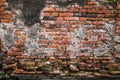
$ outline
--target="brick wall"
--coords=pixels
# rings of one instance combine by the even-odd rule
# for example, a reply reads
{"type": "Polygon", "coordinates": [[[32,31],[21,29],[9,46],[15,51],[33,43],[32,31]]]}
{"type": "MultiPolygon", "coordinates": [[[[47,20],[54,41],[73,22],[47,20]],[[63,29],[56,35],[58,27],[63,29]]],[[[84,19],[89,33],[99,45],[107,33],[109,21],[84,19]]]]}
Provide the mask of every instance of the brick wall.
{"type": "MultiPolygon", "coordinates": [[[[101,4],[100,1],[94,0],[89,0],[87,4],[81,6],[76,3],[71,4],[66,7],[61,7],[56,3],[46,3],[46,5],[41,12],[41,24],[42,22],[44,28],[41,28],[43,29],[39,31],[38,29],[37,34],[37,36],[40,38],[33,39],[29,38],[28,31],[29,33],[30,28],[24,27],[24,29],[19,27],[19,25],[18,24],[13,24],[12,20],[12,16],[13,17],[13,21],[15,21],[15,16],[14,18],[13,15],[14,13],[7,10],[6,5],[6,1],[4,0],[0,0],[0,19],[1,23],[10,23],[15,27],[13,31],[14,32],[13,36],[15,37],[16,36],[18,37],[16,41],[15,42],[14,46],[11,46],[12,49],[9,49],[13,51],[11,52],[25,52],[21,48],[23,47],[15,44],[17,43],[24,44],[28,38],[36,42],[39,47],[39,48],[37,51],[39,53],[47,53],[48,55],[59,54],[69,53],[71,56],[75,56],[80,54],[78,53],[85,53],[83,54],[93,55],[93,53],[96,55],[101,55],[105,53],[109,53],[111,49],[111,42],[114,42],[112,38],[113,38],[114,35],[115,25],[117,25],[116,28],[116,39],[119,39],[119,18],[116,18],[115,15],[116,15],[115,10],[111,5],[106,4],[101,4]],[[16,28],[16,25],[17,25],[18,28],[16,28]]],[[[119,17],[119,0],[118,2],[117,9],[118,15],[119,17]]],[[[12,10],[14,11],[17,13],[17,11],[16,10],[12,10]]],[[[34,49],[33,51],[33,55],[35,51],[36,52],[34,49]]],[[[19,15],[19,14],[16,14],[16,16],[19,15]]],[[[10,53],[8,54],[12,54],[14,53],[10,53]]],[[[27,52],[29,50],[28,48],[27,52]]]]}
{"type": "Polygon", "coordinates": [[[104,53],[110,53],[106,51],[108,50],[109,45],[105,44],[104,41],[110,41],[110,37],[109,33],[112,35],[115,35],[109,32],[111,32],[106,30],[110,28],[114,29],[115,25],[114,26],[115,19],[115,15],[113,7],[109,5],[108,6],[104,5],[101,5],[98,1],[92,0],[91,0],[85,5],[81,6],[76,3],[63,8],[60,7],[56,4],[48,4],[43,10],[43,17],[42,21],[45,27],[45,28],[41,33],[40,31],[40,35],[45,36],[45,39],[40,40],[39,43],[41,45],[46,45],[45,48],[50,49],[48,50],[52,49],[52,52],[50,52],[51,54],[56,53],[63,54],[67,52],[71,55],[79,55],[79,53],[85,53],[91,55],[94,53],[96,55],[100,55],[104,53]],[[51,44],[48,44],[49,43],[51,44]]]}
{"type": "Polygon", "coordinates": [[[0,23],[8,23],[12,22],[12,13],[6,10],[7,6],[6,8],[7,5],[6,0],[0,0],[0,23]]]}

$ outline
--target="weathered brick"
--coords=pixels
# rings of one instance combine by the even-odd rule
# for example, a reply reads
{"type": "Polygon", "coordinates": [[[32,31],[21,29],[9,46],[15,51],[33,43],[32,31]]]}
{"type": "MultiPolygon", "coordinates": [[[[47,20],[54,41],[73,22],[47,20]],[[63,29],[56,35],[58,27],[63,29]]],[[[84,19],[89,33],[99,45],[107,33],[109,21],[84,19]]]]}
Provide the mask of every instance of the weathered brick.
{"type": "Polygon", "coordinates": [[[62,27],[61,29],[60,27],[60,31],[65,32],[67,32],[67,28],[62,27]]]}
{"type": "Polygon", "coordinates": [[[64,17],[65,20],[70,21],[74,21],[79,20],[79,17],[64,17]]]}
{"type": "Polygon", "coordinates": [[[84,17],[80,17],[80,21],[86,21],[88,19],[84,17]]]}
{"type": "Polygon", "coordinates": [[[46,29],[47,28],[50,28],[50,24],[45,24],[46,29]]]}
{"type": "Polygon", "coordinates": [[[4,11],[4,7],[0,7],[0,13],[4,11]]]}
{"type": "Polygon", "coordinates": [[[85,5],[84,7],[83,5],[83,8],[88,9],[94,8],[93,7],[89,5],[85,5]]]}
{"type": "Polygon", "coordinates": [[[69,17],[73,16],[73,13],[68,13],[64,12],[66,13],[59,13],[59,16],[65,17],[69,17]]]}
{"type": "Polygon", "coordinates": [[[5,2],[7,1],[5,0],[0,0],[0,3],[5,2]]]}
{"type": "Polygon", "coordinates": [[[50,12],[44,12],[44,16],[50,16],[51,15],[50,12]]]}
{"type": "Polygon", "coordinates": [[[5,15],[5,18],[8,19],[12,19],[12,16],[10,15],[5,15]]]}
{"type": "Polygon", "coordinates": [[[53,12],[52,11],[51,16],[58,16],[58,12],[53,12]]]}
{"type": "Polygon", "coordinates": [[[115,14],[105,14],[105,17],[111,18],[109,17],[114,18],[115,16],[115,14]]]}
{"type": "Polygon", "coordinates": [[[103,14],[98,14],[98,17],[102,18],[100,17],[104,18],[106,16],[103,14]]]}
{"type": "Polygon", "coordinates": [[[120,30],[120,26],[116,26],[116,30],[120,30]]]}
{"type": "Polygon", "coordinates": [[[88,11],[85,9],[80,9],[79,12],[83,12],[84,13],[88,11]]]}
{"type": "Polygon", "coordinates": [[[55,20],[62,21],[64,20],[64,17],[57,17],[57,19],[55,20]]]}
{"type": "Polygon", "coordinates": [[[57,44],[59,42],[56,40],[52,40],[51,43],[53,44],[57,44]]]}
{"type": "Polygon", "coordinates": [[[74,16],[77,17],[81,17],[82,15],[82,13],[78,12],[80,13],[74,13],[74,16]]]}
{"type": "Polygon", "coordinates": [[[49,8],[44,11],[47,12],[45,11],[49,12],[54,12],[55,10],[55,8],[49,8]]]}
{"type": "Polygon", "coordinates": [[[0,3],[0,7],[5,7],[7,5],[4,3],[0,3]]]}
{"type": "Polygon", "coordinates": [[[96,25],[103,25],[105,23],[102,21],[93,21],[93,24],[96,25]]]}
{"type": "Polygon", "coordinates": [[[88,2],[88,5],[94,5],[99,4],[99,3],[95,1],[90,1],[92,2],[88,2]]]}
{"type": "Polygon", "coordinates": [[[79,12],[79,10],[80,9],[76,8],[70,7],[72,8],[67,8],[67,11],[70,12],[79,12]]]}
{"type": "Polygon", "coordinates": [[[2,23],[9,23],[13,21],[9,19],[1,19],[0,23],[1,22],[2,23]]]}
{"type": "Polygon", "coordinates": [[[117,35],[119,33],[120,35],[120,30],[116,30],[117,35]]]}
{"type": "Polygon", "coordinates": [[[120,10],[120,5],[119,5],[117,6],[115,7],[120,10]]]}
{"type": "Polygon", "coordinates": [[[48,42],[48,40],[40,40],[39,39],[38,44],[47,44],[48,42]]]}

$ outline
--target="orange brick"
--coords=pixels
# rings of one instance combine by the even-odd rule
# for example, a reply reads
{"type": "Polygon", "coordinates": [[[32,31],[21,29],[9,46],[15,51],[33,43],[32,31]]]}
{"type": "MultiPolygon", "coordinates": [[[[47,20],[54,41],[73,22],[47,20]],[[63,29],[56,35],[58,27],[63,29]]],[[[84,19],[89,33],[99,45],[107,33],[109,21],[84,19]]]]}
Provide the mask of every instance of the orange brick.
{"type": "Polygon", "coordinates": [[[118,33],[114,34],[117,36],[120,36],[120,34],[118,33]]]}
{"type": "Polygon", "coordinates": [[[10,12],[14,15],[16,15],[16,12],[12,12],[14,11],[10,12]]]}
{"type": "Polygon", "coordinates": [[[58,12],[62,12],[62,9],[58,8],[56,8],[55,11],[58,12]]]}
{"type": "Polygon", "coordinates": [[[5,17],[6,16],[0,15],[0,19],[4,19],[5,17]]]}
{"type": "Polygon", "coordinates": [[[73,13],[58,13],[60,14],[58,15],[64,17],[62,16],[66,17],[70,17],[73,16],[73,13]]]}
{"type": "Polygon", "coordinates": [[[101,25],[105,23],[101,21],[100,21],[93,21],[93,24],[96,25],[101,25]]]}
{"type": "Polygon", "coordinates": [[[13,22],[9,19],[1,19],[1,23],[8,23],[13,22]]]}
{"type": "Polygon", "coordinates": [[[116,26],[116,30],[120,30],[120,26],[116,26]]]}
{"type": "Polygon", "coordinates": [[[0,13],[4,11],[4,7],[0,7],[0,13]]]}
{"type": "Polygon", "coordinates": [[[50,14],[52,15],[50,16],[58,16],[58,12],[54,12],[50,14]]]}
{"type": "Polygon", "coordinates": [[[88,18],[82,17],[81,16],[80,21],[86,21],[87,19],[88,18]]]}
{"type": "Polygon", "coordinates": [[[12,16],[10,15],[6,15],[4,16],[8,19],[12,19],[12,16]]]}
{"type": "Polygon", "coordinates": [[[7,5],[4,3],[0,3],[0,7],[5,7],[7,5]]]}
{"type": "Polygon", "coordinates": [[[23,52],[14,52],[10,51],[6,54],[11,55],[23,55],[25,53],[23,52]]]}
{"type": "Polygon", "coordinates": [[[0,3],[5,2],[7,1],[5,0],[0,0],[0,3]]]}
{"type": "Polygon", "coordinates": [[[87,5],[95,5],[99,2],[92,1],[87,3],[89,4],[87,5]]]}
{"type": "Polygon", "coordinates": [[[120,30],[115,30],[117,31],[115,32],[120,34],[120,30]]]}
{"type": "Polygon", "coordinates": [[[83,5],[83,8],[88,9],[94,8],[93,7],[89,5],[85,5],[84,7],[83,5]]]}
{"type": "Polygon", "coordinates": [[[57,44],[58,41],[56,40],[52,40],[51,43],[53,44],[57,44]]]}
{"type": "Polygon", "coordinates": [[[50,16],[50,12],[44,12],[44,16],[50,16]]]}
{"type": "Polygon", "coordinates": [[[118,9],[120,9],[120,5],[119,5],[115,7],[118,9]]]}
{"type": "Polygon", "coordinates": [[[50,28],[50,24],[45,24],[45,28],[50,28]]]}
{"type": "Polygon", "coordinates": [[[74,21],[79,20],[79,17],[65,17],[65,20],[70,21],[74,21]]]}
{"type": "Polygon", "coordinates": [[[78,11],[83,12],[87,12],[87,10],[85,9],[81,9],[78,11]]]}
{"type": "Polygon", "coordinates": [[[58,22],[59,21],[63,21],[65,19],[62,17],[57,17],[58,22]]]}
{"type": "Polygon", "coordinates": [[[102,18],[106,16],[103,14],[98,14],[98,17],[101,18],[102,16],[102,18]]]}
{"type": "Polygon", "coordinates": [[[70,7],[72,8],[67,8],[67,11],[70,12],[79,12],[79,10],[80,9],[76,8],[70,7]]]}
{"type": "Polygon", "coordinates": [[[49,9],[45,10],[46,13],[46,11],[50,12],[54,12],[55,10],[55,8],[47,8],[49,9]]]}
{"type": "Polygon", "coordinates": [[[61,29],[60,27],[60,31],[65,32],[67,32],[67,28],[62,27],[61,29]]]}
{"type": "Polygon", "coordinates": [[[76,25],[72,25],[72,29],[75,29],[79,27],[76,25]]]}

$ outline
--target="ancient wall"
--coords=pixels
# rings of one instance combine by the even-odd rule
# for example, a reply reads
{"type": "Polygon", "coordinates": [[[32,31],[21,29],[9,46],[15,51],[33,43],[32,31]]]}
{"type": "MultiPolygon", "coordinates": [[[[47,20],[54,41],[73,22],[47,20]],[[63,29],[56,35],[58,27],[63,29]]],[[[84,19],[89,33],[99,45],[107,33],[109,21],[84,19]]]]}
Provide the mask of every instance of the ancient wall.
{"type": "Polygon", "coordinates": [[[52,55],[62,55],[67,54],[65,55],[75,56],[83,54],[91,55],[95,55],[97,56],[106,54],[109,55],[114,55],[118,53],[119,53],[119,2],[118,0],[117,7],[114,3],[113,5],[109,4],[107,0],[103,1],[99,0],[86,0],[82,1],[82,0],[77,1],[71,0],[65,1],[55,0],[57,1],[47,0],[42,0],[38,1],[38,0],[33,1],[21,0],[0,0],[0,19],[2,36],[1,36],[4,43],[5,48],[9,51],[8,54],[11,55],[19,55],[23,54],[28,55],[52,55]],[[117,42],[117,47],[116,45],[117,42]]]}

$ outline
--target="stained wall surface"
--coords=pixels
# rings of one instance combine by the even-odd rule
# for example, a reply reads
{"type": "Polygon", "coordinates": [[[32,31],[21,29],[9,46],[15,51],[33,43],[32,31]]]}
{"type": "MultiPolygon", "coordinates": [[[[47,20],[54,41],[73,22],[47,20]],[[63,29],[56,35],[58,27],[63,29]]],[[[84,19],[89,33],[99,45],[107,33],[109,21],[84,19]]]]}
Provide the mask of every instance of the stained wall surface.
{"type": "Polygon", "coordinates": [[[104,1],[100,0],[83,0],[85,1],[79,0],[57,0],[55,1],[49,0],[8,0],[0,0],[0,24],[1,37],[3,41],[5,48],[9,51],[8,55],[23,55],[21,54],[30,55],[45,55],[49,56],[56,55],[62,55],[66,53],[70,55],[72,57],[83,54],[90,55],[94,55],[98,56],[105,55],[110,55],[115,56],[119,55],[120,50],[120,46],[119,44],[120,40],[119,15],[119,6],[120,8],[119,1],[113,4],[109,4],[107,0],[104,1]]]}

